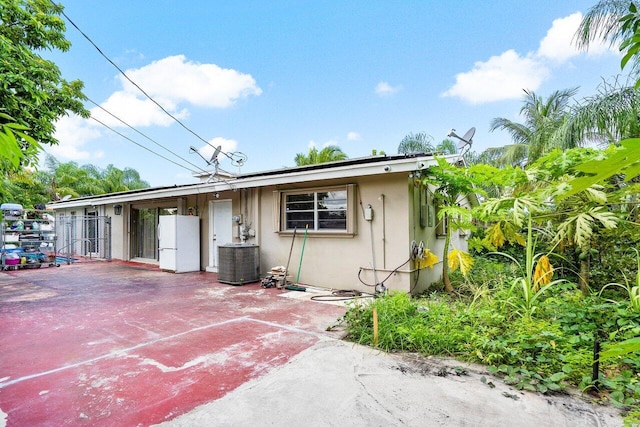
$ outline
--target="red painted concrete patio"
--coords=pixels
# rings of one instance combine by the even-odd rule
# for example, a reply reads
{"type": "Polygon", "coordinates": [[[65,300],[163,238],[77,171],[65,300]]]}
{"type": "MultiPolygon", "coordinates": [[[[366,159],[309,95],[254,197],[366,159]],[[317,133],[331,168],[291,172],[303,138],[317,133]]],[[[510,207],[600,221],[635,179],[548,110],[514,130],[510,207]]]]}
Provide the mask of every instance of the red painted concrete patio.
{"type": "Polygon", "coordinates": [[[261,288],[258,283],[238,287],[217,283],[213,273],[171,274],[149,265],[114,261],[81,263],[49,268],[0,272],[0,426],[47,426],[80,425],[121,426],[148,425],[168,420],[187,412],[201,404],[220,398],[246,381],[263,375],[323,338],[337,337],[338,333],[326,331],[346,310],[339,306],[281,297],[282,290],[261,288]]]}

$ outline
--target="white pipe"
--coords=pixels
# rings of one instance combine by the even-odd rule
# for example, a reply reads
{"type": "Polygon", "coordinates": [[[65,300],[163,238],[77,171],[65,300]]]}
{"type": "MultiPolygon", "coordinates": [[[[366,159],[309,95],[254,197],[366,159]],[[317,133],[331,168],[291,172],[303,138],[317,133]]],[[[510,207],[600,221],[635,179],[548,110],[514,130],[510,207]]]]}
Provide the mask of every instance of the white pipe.
{"type": "Polygon", "coordinates": [[[375,255],[374,244],[373,225],[373,220],[369,221],[370,227],[371,246],[372,258],[372,263],[374,278],[375,283],[376,287],[379,284],[376,270],[375,265],[375,255]]]}

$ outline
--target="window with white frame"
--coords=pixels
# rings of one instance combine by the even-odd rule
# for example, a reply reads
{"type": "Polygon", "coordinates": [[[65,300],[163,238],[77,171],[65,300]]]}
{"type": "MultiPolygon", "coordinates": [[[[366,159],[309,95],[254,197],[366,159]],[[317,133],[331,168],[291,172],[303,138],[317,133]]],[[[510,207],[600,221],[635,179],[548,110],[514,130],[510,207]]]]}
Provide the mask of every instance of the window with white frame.
{"type": "Polygon", "coordinates": [[[300,230],[308,227],[309,232],[342,233],[353,233],[355,227],[353,209],[353,185],[337,187],[286,191],[278,192],[278,196],[280,212],[277,216],[280,220],[276,230],[285,232],[296,229],[300,230]]]}

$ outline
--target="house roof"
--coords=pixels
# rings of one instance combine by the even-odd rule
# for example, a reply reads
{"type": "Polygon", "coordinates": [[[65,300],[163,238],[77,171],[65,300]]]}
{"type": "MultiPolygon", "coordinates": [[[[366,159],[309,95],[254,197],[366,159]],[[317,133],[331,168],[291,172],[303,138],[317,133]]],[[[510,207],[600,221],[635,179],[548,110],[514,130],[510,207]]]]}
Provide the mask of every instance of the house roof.
{"type": "MultiPolygon", "coordinates": [[[[426,168],[434,162],[433,154],[423,153],[402,155],[386,155],[349,159],[340,161],[242,174],[237,175],[233,178],[221,177],[215,177],[209,182],[155,187],[101,195],[83,197],[50,203],[48,207],[54,209],[83,206],[91,204],[97,205],[184,196],[196,194],[278,185],[309,182],[332,179],[399,173],[406,173],[426,168]]],[[[457,158],[457,155],[451,155],[444,158],[457,158]]]]}

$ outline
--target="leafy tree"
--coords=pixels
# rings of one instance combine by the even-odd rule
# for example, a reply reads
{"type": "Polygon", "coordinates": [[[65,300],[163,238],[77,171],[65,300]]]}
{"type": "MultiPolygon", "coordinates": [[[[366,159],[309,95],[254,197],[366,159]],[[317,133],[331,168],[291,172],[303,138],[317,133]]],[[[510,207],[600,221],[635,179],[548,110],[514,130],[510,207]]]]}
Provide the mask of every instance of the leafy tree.
{"type": "Polygon", "coordinates": [[[75,162],[59,163],[53,156],[48,156],[46,161],[50,171],[48,175],[42,173],[41,180],[48,182],[51,189],[50,194],[56,199],[68,195],[75,197],[87,196],[145,188],[149,187],[148,183],[140,178],[139,174],[136,170],[129,168],[121,170],[110,164],[103,170],[93,165],[86,165],[80,166],[75,162]]]}
{"type": "Polygon", "coordinates": [[[436,150],[433,145],[433,138],[425,132],[420,132],[418,133],[411,133],[405,136],[398,146],[398,154],[423,153],[432,153],[436,150]]]}
{"type": "Polygon", "coordinates": [[[450,293],[454,291],[449,275],[449,269],[459,268],[465,276],[471,268],[473,261],[468,253],[455,249],[449,252],[452,232],[456,230],[473,228],[471,210],[465,207],[463,199],[467,196],[480,191],[477,186],[478,183],[468,169],[453,165],[443,158],[436,157],[436,164],[426,169],[423,173],[421,180],[422,185],[434,188],[434,200],[438,207],[438,220],[445,224],[445,239],[443,253],[443,280],[446,291],[450,293]]]}
{"type": "Polygon", "coordinates": [[[640,137],[640,123],[638,119],[640,115],[640,91],[615,81],[611,83],[603,83],[597,94],[586,98],[573,108],[570,119],[566,122],[566,136],[565,141],[569,142],[562,148],[569,148],[576,145],[569,143],[570,138],[598,143],[605,147],[611,144],[618,144],[621,139],[640,137]]]}
{"type": "MultiPolygon", "coordinates": [[[[630,2],[628,10],[630,12],[619,20],[622,25],[621,32],[626,35],[620,46],[620,50],[624,53],[624,55],[621,61],[621,68],[624,69],[628,65],[629,61],[633,60],[632,74],[637,76],[640,69],[640,58],[638,54],[640,51],[640,13],[634,2],[630,2]]],[[[638,78],[635,84],[635,89],[640,88],[640,78],[638,78]]]]}
{"type": "Polygon", "coordinates": [[[632,32],[628,29],[624,28],[620,20],[627,12],[630,2],[629,0],[600,0],[586,12],[576,33],[576,42],[578,47],[586,50],[589,46],[589,44],[597,40],[608,42],[612,45],[617,42],[629,36],[632,32]]]}
{"type": "MultiPolygon", "coordinates": [[[[89,113],[83,106],[82,82],[78,80],[69,82],[62,78],[59,68],[51,61],[43,59],[38,53],[39,51],[57,49],[66,52],[70,46],[69,41],[64,37],[65,25],[59,15],[64,8],[48,0],[2,0],[0,4],[0,73],[2,83],[0,87],[0,105],[5,115],[0,116],[0,126],[5,126],[14,122],[21,126],[21,130],[29,129],[28,136],[42,144],[54,145],[59,142],[52,136],[55,130],[54,123],[62,116],[71,112],[87,118],[89,113]]],[[[15,142],[23,152],[22,164],[36,164],[40,148],[34,141],[17,133],[15,142]]],[[[15,168],[14,156],[4,162],[0,166],[4,168],[15,168]]],[[[7,149],[0,150],[1,157],[7,159],[6,155],[7,149]]],[[[3,137],[3,142],[15,143],[3,137]]]]}
{"type": "Polygon", "coordinates": [[[11,171],[7,172],[0,177],[0,203],[17,203],[28,208],[34,207],[34,205],[48,202],[50,199],[46,194],[45,186],[36,178],[37,173],[27,169],[22,169],[17,171],[11,171]]]}
{"type": "Polygon", "coordinates": [[[569,103],[577,92],[577,88],[554,91],[546,100],[531,91],[525,90],[524,105],[520,108],[520,113],[524,118],[524,123],[515,122],[505,118],[496,118],[491,121],[490,130],[506,130],[511,136],[514,144],[500,148],[487,150],[493,151],[492,155],[496,158],[499,165],[525,165],[533,162],[552,149],[560,144],[558,131],[564,127],[569,115],[569,103]]]}
{"type": "Polygon", "coordinates": [[[107,193],[139,189],[149,187],[148,183],[141,180],[139,173],[135,170],[130,168],[125,168],[123,171],[110,164],[100,175],[100,181],[102,185],[102,189],[107,193]]]}
{"type": "Polygon", "coordinates": [[[0,170],[4,169],[11,170],[17,170],[24,156],[21,147],[20,140],[24,141],[34,148],[39,149],[39,144],[32,138],[23,132],[28,129],[26,126],[15,123],[12,117],[4,113],[0,112],[0,170]]]}
{"type": "Polygon", "coordinates": [[[457,152],[457,145],[453,140],[446,138],[448,139],[445,139],[435,147],[435,152],[442,155],[452,154],[456,154],[457,152]]]}
{"type": "MultiPolygon", "coordinates": [[[[492,178],[486,175],[484,180],[496,184],[503,181],[503,193],[498,197],[484,201],[476,216],[490,224],[485,233],[485,247],[495,250],[507,242],[523,244],[521,233],[526,217],[533,219],[539,238],[546,241],[551,251],[562,255],[562,259],[579,265],[579,278],[581,288],[586,294],[589,288],[590,260],[595,256],[602,257],[604,240],[614,237],[624,210],[633,210],[633,205],[637,206],[637,186],[628,189],[607,180],[620,171],[629,171],[628,177],[633,177],[640,173],[640,157],[637,150],[611,147],[607,151],[579,148],[563,151],[555,150],[537,161],[512,179],[501,170],[492,178]]],[[[623,147],[629,143],[623,140],[623,147]]]]}
{"type": "Polygon", "coordinates": [[[325,147],[320,151],[315,147],[310,148],[308,154],[300,153],[296,154],[295,160],[296,166],[303,166],[336,161],[344,160],[349,157],[338,147],[333,145],[325,147]]]}

